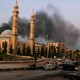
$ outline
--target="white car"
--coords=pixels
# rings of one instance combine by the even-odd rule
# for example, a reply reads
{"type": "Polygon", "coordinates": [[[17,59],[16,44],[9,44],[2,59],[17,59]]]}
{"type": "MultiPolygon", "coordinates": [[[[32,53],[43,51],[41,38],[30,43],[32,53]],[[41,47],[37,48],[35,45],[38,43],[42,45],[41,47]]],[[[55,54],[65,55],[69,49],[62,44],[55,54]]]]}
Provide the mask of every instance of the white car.
{"type": "Polygon", "coordinates": [[[55,69],[57,65],[58,64],[54,61],[47,61],[46,63],[45,61],[44,68],[46,70],[55,69]]]}

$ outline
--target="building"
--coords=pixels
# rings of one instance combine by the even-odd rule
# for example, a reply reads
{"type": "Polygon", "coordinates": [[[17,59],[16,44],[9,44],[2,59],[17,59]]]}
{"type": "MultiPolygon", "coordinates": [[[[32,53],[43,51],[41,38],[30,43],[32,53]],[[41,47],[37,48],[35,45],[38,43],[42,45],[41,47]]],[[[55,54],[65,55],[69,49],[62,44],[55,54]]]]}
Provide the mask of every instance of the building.
{"type": "Polygon", "coordinates": [[[3,50],[5,42],[6,44],[7,42],[7,49],[8,53],[11,45],[11,30],[6,30],[2,32],[0,36],[0,46],[1,52],[3,50]]]}
{"type": "MultiPolygon", "coordinates": [[[[61,49],[65,48],[65,46],[63,42],[50,42],[46,45],[38,44],[40,43],[35,43],[34,32],[35,34],[35,17],[34,10],[31,16],[30,23],[30,37],[29,42],[30,43],[26,42],[19,41],[18,32],[18,18],[19,10],[18,12],[19,6],[18,5],[18,1],[16,0],[16,3],[13,9],[12,22],[12,30],[6,29],[8,30],[3,31],[0,36],[0,50],[3,51],[5,44],[7,48],[7,52],[9,52],[9,51],[12,46],[14,56],[16,53],[17,55],[17,50],[19,47],[21,51],[23,47],[24,44],[26,48],[29,47],[30,47],[30,51],[32,52],[30,52],[33,56],[34,50],[35,47],[35,51],[38,52],[38,48],[41,53],[41,49],[43,46],[44,50],[45,53],[47,48],[47,54],[49,50],[50,45],[51,46],[55,46],[57,50],[57,47],[61,47],[59,48],[61,49]]],[[[48,35],[47,35],[43,37],[47,38],[45,39],[48,39],[48,35]]]]}
{"type": "Polygon", "coordinates": [[[17,50],[17,48],[21,47],[19,48],[22,49],[22,48],[25,43],[26,48],[28,46],[30,46],[31,54],[33,54],[34,46],[35,46],[34,33],[35,19],[34,11],[33,11],[30,21],[30,38],[29,43],[25,42],[19,41],[18,32],[18,16],[19,12],[18,9],[19,9],[18,5],[18,1],[16,0],[16,3],[13,10],[12,21],[12,30],[6,30],[1,33],[0,38],[0,46],[1,52],[3,50],[5,43],[7,47],[7,51],[8,53],[10,48],[12,45],[13,53],[14,54],[16,54],[17,50]]]}
{"type": "Polygon", "coordinates": [[[62,42],[50,42],[49,41],[48,46],[55,46],[57,49],[57,47],[64,48],[65,46],[66,45],[62,42]]]}
{"type": "Polygon", "coordinates": [[[25,43],[26,47],[28,44],[26,45],[27,42],[23,42],[19,41],[18,34],[18,13],[19,15],[18,7],[19,9],[18,5],[18,1],[16,0],[16,3],[13,10],[12,21],[12,30],[6,29],[8,30],[3,31],[0,36],[0,48],[1,52],[4,48],[4,47],[6,43],[7,51],[8,53],[10,48],[12,45],[13,53],[14,54],[16,54],[17,48],[20,47],[22,47],[25,43]]]}
{"type": "Polygon", "coordinates": [[[64,43],[62,42],[49,42],[47,45],[47,57],[48,55],[49,54],[54,55],[52,54],[57,55],[54,53],[58,53],[59,56],[62,55],[60,56],[65,55],[66,47],[64,43]]]}
{"type": "Polygon", "coordinates": [[[34,35],[35,30],[34,32],[35,22],[35,18],[34,11],[33,11],[30,21],[30,40],[29,44],[31,53],[33,56],[35,45],[35,41],[34,38],[35,40],[34,35]]]}

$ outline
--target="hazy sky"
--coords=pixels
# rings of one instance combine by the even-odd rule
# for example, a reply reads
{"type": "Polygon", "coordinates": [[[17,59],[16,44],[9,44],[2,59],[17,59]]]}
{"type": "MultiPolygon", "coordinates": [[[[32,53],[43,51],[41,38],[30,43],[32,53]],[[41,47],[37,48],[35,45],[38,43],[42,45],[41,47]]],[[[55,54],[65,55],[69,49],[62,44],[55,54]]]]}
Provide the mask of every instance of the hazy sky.
{"type": "MultiPolygon", "coordinates": [[[[47,10],[48,3],[49,4],[50,4],[56,7],[58,11],[59,11],[62,16],[63,14],[63,16],[67,21],[68,19],[71,23],[75,24],[76,27],[80,27],[80,0],[18,0],[19,8],[19,13],[20,11],[19,16],[21,17],[25,17],[29,19],[32,12],[32,8],[33,9],[36,11],[43,9],[41,10],[47,10]]],[[[15,0],[0,0],[0,24],[4,22],[5,22],[9,21],[9,19],[12,15],[12,11],[15,3],[15,0]]]]}

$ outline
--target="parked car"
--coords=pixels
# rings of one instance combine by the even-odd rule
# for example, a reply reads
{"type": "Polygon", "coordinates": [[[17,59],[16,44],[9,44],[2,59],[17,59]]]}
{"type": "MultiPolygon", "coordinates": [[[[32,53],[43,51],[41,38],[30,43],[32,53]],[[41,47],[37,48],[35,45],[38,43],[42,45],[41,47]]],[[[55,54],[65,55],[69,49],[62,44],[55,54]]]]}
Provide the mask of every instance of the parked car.
{"type": "Polygon", "coordinates": [[[60,66],[62,66],[62,70],[72,71],[79,70],[80,70],[80,62],[76,61],[67,61],[63,62],[60,66]]]}
{"type": "Polygon", "coordinates": [[[75,66],[75,70],[80,72],[80,65],[76,67],[75,66]]]}
{"type": "Polygon", "coordinates": [[[76,64],[75,70],[80,72],[80,62],[76,62],[76,63],[75,66],[76,64]]]}
{"type": "Polygon", "coordinates": [[[57,65],[57,62],[51,59],[49,59],[45,61],[44,65],[44,69],[47,70],[56,69],[57,65]]]}

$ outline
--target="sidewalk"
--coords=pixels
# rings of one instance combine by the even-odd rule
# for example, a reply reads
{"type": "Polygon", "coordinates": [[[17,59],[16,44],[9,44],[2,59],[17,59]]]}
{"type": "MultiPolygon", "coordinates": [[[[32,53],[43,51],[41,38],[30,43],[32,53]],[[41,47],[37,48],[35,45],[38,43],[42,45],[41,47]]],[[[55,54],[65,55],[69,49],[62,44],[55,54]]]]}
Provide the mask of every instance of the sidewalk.
{"type": "Polygon", "coordinates": [[[0,71],[11,70],[20,70],[29,68],[29,65],[25,64],[0,64],[0,71]]]}
{"type": "MultiPolygon", "coordinates": [[[[30,65],[35,63],[34,62],[33,60],[31,61],[0,61],[0,71],[13,70],[22,70],[29,69],[30,65]]],[[[37,67],[40,67],[41,66],[40,62],[41,61],[37,62],[37,67]]]]}
{"type": "Polygon", "coordinates": [[[0,61],[0,71],[12,70],[16,70],[27,69],[29,66],[28,62],[24,61],[0,61]]]}

